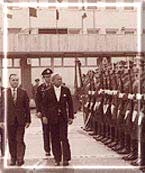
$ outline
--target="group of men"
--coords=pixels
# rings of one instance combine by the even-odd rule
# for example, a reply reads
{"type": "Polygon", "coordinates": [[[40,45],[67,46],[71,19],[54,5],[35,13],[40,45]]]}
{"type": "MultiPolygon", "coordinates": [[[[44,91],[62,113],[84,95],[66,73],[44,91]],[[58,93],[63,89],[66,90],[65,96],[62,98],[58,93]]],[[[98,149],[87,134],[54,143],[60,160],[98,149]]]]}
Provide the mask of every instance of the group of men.
{"type": "Polygon", "coordinates": [[[50,156],[50,137],[51,135],[52,147],[52,152],[54,156],[56,166],[59,166],[62,159],[62,154],[63,156],[63,165],[65,166],[69,165],[69,160],[71,160],[71,153],[67,135],[68,124],[72,124],[74,116],[73,103],[71,94],[69,89],[63,85],[62,79],[60,75],[56,74],[51,78],[52,71],[51,69],[47,69],[42,72],[42,74],[44,81],[37,89],[36,98],[35,98],[37,114],[35,115],[41,119],[43,132],[44,145],[44,149],[46,153],[46,156],[50,156]],[[61,145],[60,141],[62,142],[62,147],[61,145]]]}
{"type": "Polygon", "coordinates": [[[145,68],[144,62],[139,63],[131,62],[127,63],[122,61],[114,66],[111,64],[107,66],[107,69],[100,68],[95,71],[89,71],[85,77],[83,81],[83,85],[85,92],[82,92],[81,99],[83,103],[84,116],[85,130],[90,131],[89,134],[92,135],[95,140],[101,141],[106,145],[111,148],[119,154],[125,155],[122,158],[128,161],[131,161],[131,164],[134,165],[145,166],[145,108],[145,68]]]}
{"type": "MultiPolygon", "coordinates": [[[[37,113],[36,112],[37,117],[41,119],[44,141],[44,147],[46,154],[46,156],[50,156],[51,154],[50,148],[52,148],[52,152],[54,157],[56,167],[59,166],[63,158],[63,166],[68,166],[71,159],[71,152],[69,143],[68,138],[68,124],[72,124],[74,116],[73,105],[70,89],[62,85],[62,77],[58,74],[56,74],[51,77],[52,73],[51,69],[47,68],[42,72],[42,76],[44,81],[37,89],[35,100],[37,113]]],[[[3,126],[6,126],[9,150],[10,155],[11,159],[9,165],[12,166],[16,165],[21,167],[24,163],[24,158],[25,154],[26,146],[24,141],[25,129],[29,127],[31,123],[31,115],[29,103],[29,98],[27,92],[23,89],[19,87],[19,79],[16,73],[9,76],[9,81],[10,87],[6,89],[1,88],[1,107],[3,111],[1,111],[0,122],[0,132],[2,137],[1,140],[4,136],[3,132],[4,134],[3,126]],[[6,117],[3,116],[6,115],[6,117]],[[1,131],[2,127],[2,133],[1,131]]],[[[4,142],[1,149],[3,156],[4,154],[4,142]]]]}

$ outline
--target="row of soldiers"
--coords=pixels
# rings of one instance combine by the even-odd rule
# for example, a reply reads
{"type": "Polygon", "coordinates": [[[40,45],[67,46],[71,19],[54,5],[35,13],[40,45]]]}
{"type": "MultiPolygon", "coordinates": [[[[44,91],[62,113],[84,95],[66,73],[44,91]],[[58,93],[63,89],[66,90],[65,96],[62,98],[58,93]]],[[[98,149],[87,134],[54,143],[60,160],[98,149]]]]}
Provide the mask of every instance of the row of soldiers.
{"type": "Polygon", "coordinates": [[[96,69],[96,71],[89,71],[83,79],[83,83],[81,99],[83,106],[85,128],[83,128],[87,131],[93,131],[88,134],[92,135],[95,140],[103,142],[106,145],[111,148],[119,154],[123,154],[122,158],[128,161],[131,161],[131,164],[137,166],[145,166],[145,77],[144,62],[140,63],[132,62],[127,62],[121,61],[115,65],[115,66],[111,64],[106,67],[96,69]]]}

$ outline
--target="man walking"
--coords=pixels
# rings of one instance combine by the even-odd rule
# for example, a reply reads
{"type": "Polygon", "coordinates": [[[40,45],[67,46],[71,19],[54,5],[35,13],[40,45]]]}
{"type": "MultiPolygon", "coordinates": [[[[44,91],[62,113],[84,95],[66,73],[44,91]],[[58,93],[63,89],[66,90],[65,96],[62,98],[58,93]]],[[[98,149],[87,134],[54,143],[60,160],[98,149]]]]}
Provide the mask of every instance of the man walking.
{"type": "Polygon", "coordinates": [[[41,118],[42,126],[43,135],[44,145],[45,154],[46,156],[50,156],[51,155],[50,152],[50,131],[49,122],[48,124],[44,124],[42,120],[42,103],[44,96],[45,91],[51,87],[51,74],[53,73],[51,69],[48,68],[46,69],[42,72],[43,80],[44,78],[44,83],[41,84],[37,89],[35,101],[36,105],[36,109],[37,113],[36,116],[39,118],[41,118]]]}
{"type": "Polygon", "coordinates": [[[4,88],[2,86],[2,81],[0,76],[0,142],[1,140],[0,144],[1,154],[2,158],[4,155],[4,96],[3,91],[4,93],[4,88]]]}
{"type": "Polygon", "coordinates": [[[52,77],[52,80],[53,86],[45,92],[45,94],[43,104],[43,109],[45,117],[43,117],[43,122],[46,123],[50,123],[51,127],[52,147],[52,149],[55,161],[55,166],[59,166],[63,156],[63,166],[65,166],[69,165],[69,161],[71,160],[71,152],[69,143],[68,138],[68,124],[72,124],[74,116],[73,105],[72,99],[70,91],[67,87],[63,86],[62,85],[62,77],[58,74],[57,74],[52,77]]]}
{"type": "Polygon", "coordinates": [[[28,128],[30,124],[31,120],[30,114],[29,103],[29,99],[27,94],[26,91],[21,88],[18,87],[19,83],[19,79],[17,75],[15,74],[11,74],[9,77],[10,88],[7,89],[7,122],[8,140],[9,150],[11,158],[10,166],[14,166],[17,162],[17,165],[20,166],[24,164],[24,159],[25,151],[26,147],[24,142],[25,128],[28,128]]]}

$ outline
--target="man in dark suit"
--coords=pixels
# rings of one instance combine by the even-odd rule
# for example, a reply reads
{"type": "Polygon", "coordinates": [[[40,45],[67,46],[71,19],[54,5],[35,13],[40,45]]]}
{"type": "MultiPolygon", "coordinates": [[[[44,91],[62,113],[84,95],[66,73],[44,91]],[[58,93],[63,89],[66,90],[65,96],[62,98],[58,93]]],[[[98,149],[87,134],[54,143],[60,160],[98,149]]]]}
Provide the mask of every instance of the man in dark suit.
{"type": "Polygon", "coordinates": [[[71,154],[70,147],[68,139],[68,124],[72,124],[74,116],[73,105],[72,99],[70,91],[67,87],[63,86],[62,85],[62,77],[58,74],[57,74],[52,77],[52,81],[53,85],[50,89],[46,90],[43,102],[43,109],[45,117],[43,117],[43,122],[47,124],[49,122],[51,126],[51,127],[52,149],[55,161],[55,166],[59,166],[63,155],[63,166],[65,166],[69,165],[69,161],[71,160],[71,154]]]}
{"type": "Polygon", "coordinates": [[[4,102],[4,98],[3,95],[4,97],[3,91],[4,93],[4,89],[2,86],[1,76],[0,79],[0,136],[1,140],[0,145],[1,152],[1,156],[4,156],[4,103],[3,100],[4,102]]]}
{"type": "Polygon", "coordinates": [[[10,88],[7,89],[7,124],[8,140],[9,150],[11,158],[10,166],[11,165],[12,166],[18,164],[16,165],[20,166],[24,164],[24,159],[25,151],[26,147],[24,141],[25,128],[28,128],[30,124],[31,120],[30,114],[29,103],[29,99],[27,94],[26,91],[21,88],[18,87],[19,83],[19,79],[17,75],[15,74],[11,74],[9,77],[10,88]]]}
{"type": "Polygon", "coordinates": [[[50,156],[51,155],[50,152],[50,127],[48,122],[48,124],[44,124],[42,120],[42,102],[44,97],[45,91],[46,90],[50,88],[51,86],[51,81],[50,83],[51,78],[51,74],[53,73],[51,69],[48,68],[46,69],[42,72],[42,74],[44,81],[37,89],[35,100],[36,106],[36,112],[37,110],[36,116],[39,118],[41,118],[42,126],[43,135],[44,145],[45,154],[46,156],[50,156]]]}

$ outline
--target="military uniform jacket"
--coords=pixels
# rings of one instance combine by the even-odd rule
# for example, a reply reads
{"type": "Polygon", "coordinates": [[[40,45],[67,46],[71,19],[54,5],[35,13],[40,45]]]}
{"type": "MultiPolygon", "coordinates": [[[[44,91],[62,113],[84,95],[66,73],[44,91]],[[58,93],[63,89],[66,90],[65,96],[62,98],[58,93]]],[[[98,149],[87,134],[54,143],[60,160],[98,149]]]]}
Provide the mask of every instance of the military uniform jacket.
{"type": "Polygon", "coordinates": [[[35,101],[36,103],[36,110],[37,112],[41,112],[42,114],[42,103],[44,96],[46,90],[50,88],[51,85],[48,85],[48,86],[44,83],[40,85],[37,89],[35,101]]]}

